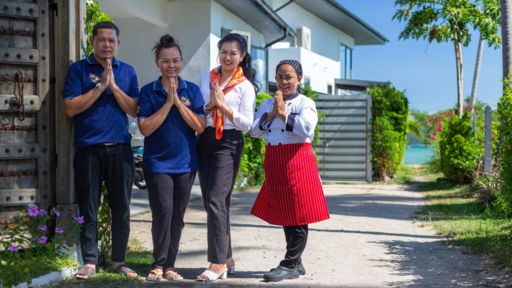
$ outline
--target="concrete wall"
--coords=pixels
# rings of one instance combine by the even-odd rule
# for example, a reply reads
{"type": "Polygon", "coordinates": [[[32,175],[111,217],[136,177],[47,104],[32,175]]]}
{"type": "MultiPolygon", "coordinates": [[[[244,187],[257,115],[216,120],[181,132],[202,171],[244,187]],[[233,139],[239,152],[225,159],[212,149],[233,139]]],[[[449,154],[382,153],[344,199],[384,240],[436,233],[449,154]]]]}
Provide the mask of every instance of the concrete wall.
{"type": "MultiPolygon", "coordinates": [[[[288,24],[290,26],[295,29],[305,26],[311,29],[311,50],[316,53],[333,60],[339,61],[339,48],[340,44],[353,48],[354,46],[354,39],[326,22],[305,10],[293,2],[277,12],[279,16],[285,20],[288,24]],[[296,16],[300,14],[300,18],[296,16]]],[[[266,0],[268,4],[272,6],[274,10],[289,1],[287,0],[266,0]]]]}
{"type": "Polygon", "coordinates": [[[152,48],[162,35],[168,33],[176,38],[182,49],[184,59],[181,75],[184,79],[194,82],[199,81],[201,71],[209,70],[210,46],[209,36],[210,26],[210,1],[198,0],[154,0],[145,2],[126,0],[117,0],[113,2],[122,2],[123,14],[112,10],[116,7],[111,7],[113,3],[106,0],[100,0],[100,4],[106,13],[112,16],[116,24],[121,28],[121,44],[117,55],[121,60],[133,65],[136,69],[140,86],[152,81],[161,75],[155,63],[152,48]],[[136,11],[153,11],[153,14],[142,14],[136,11]],[[196,19],[206,19],[199,24],[196,19]],[[147,5],[156,9],[142,8],[147,5]],[[151,17],[151,21],[145,19],[151,17]]]}
{"type": "MultiPolygon", "coordinates": [[[[334,94],[334,80],[340,77],[339,62],[320,55],[300,47],[291,48],[269,49],[269,81],[275,81],[275,68],[279,61],[286,59],[294,59],[301,62],[303,69],[304,76],[310,78],[310,84],[313,90],[322,93],[327,93],[327,85],[332,85],[334,94]]],[[[304,83],[304,77],[302,83],[304,83]]]]}
{"type": "MultiPolygon", "coordinates": [[[[228,29],[232,29],[240,31],[249,32],[251,36],[249,45],[261,47],[265,46],[263,35],[252,26],[251,26],[219,4],[215,0],[211,0],[211,19],[210,42],[211,46],[210,63],[210,67],[213,68],[219,65],[217,44],[220,39],[222,28],[228,29]]],[[[250,46],[249,51],[250,53],[250,46]]]]}

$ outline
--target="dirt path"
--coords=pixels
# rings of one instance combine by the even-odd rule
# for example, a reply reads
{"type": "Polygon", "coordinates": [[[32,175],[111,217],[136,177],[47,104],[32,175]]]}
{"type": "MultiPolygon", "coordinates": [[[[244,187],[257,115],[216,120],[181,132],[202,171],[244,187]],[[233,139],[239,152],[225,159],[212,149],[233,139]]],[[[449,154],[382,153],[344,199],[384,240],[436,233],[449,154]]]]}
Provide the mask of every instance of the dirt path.
{"type": "MultiPolygon", "coordinates": [[[[235,193],[232,202],[232,225],[233,247],[238,272],[229,279],[215,282],[214,286],[228,287],[239,286],[247,287],[262,286],[301,287],[505,287],[512,284],[512,276],[492,269],[490,263],[480,257],[466,254],[460,249],[445,245],[442,237],[435,235],[430,229],[421,227],[411,221],[412,214],[425,202],[421,194],[406,186],[370,184],[324,185],[332,219],[310,226],[309,242],[302,260],[308,273],[297,280],[289,280],[274,284],[261,282],[262,273],[277,265],[285,250],[284,234],[281,228],[270,225],[248,214],[257,192],[235,193]]],[[[187,279],[192,279],[206,267],[206,216],[200,198],[191,202],[186,215],[186,223],[176,266],[187,279]]],[[[132,237],[140,241],[146,249],[151,250],[150,212],[132,217],[132,237]]],[[[205,287],[190,280],[172,284],[184,287],[205,287]]]]}

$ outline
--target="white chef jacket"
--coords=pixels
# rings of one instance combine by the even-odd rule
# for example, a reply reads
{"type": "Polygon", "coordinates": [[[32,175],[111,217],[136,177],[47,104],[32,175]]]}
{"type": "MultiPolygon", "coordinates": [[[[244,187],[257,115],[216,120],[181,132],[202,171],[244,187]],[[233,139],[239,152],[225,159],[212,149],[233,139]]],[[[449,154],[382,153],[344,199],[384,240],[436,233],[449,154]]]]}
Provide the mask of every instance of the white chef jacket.
{"type": "Polygon", "coordinates": [[[285,122],[280,117],[276,116],[270,124],[262,125],[266,116],[272,109],[275,100],[273,98],[265,100],[259,107],[249,134],[254,137],[263,137],[266,144],[271,145],[306,143],[311,143],[313,139],[315,127],[318,121],[316,106],[314,101],[304,95],[297,93],[284,101],[286,116],[285,122]]]}

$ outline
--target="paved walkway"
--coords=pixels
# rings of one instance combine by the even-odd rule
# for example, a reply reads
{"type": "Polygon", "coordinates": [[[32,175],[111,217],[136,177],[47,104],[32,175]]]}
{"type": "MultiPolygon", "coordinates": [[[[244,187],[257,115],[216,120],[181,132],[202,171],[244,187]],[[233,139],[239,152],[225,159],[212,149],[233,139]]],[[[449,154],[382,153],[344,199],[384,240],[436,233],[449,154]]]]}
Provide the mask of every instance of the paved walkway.
{"type": "MultiPolygon", "coordinates": [[[[512,284],[512,276],[491,268],[491,264],[483,258],[464,253],[461,249],[445,245],[443,237],[434,234],[430,229],[419,226],[411,221],[412,214],[425,202],[423,196],[410,187],[393,185],[365,184],[325,185],[325,192],[332,219],[310,226],[310,234],[303,261],[307,274],[299,279],[270,284],[261,281],[262,274],[278,264],[285,251],[284,235],[281,228],[270,225],[248,214],[257,194],[253,191],[234,194],[232,200],[232,226],[233,248],[238,272],[229,279],[216,281],[213,286],[230,287],[238,286],[247,287],[266,286],[293,287],[505,287],[512,284]]],[[[176,266],[186,279],[192,279],[206,267],[206,218],[201,199],[196,196],[187,210],[186,223],[176,266]]],[[[150,212],[132,216],[132,237],[140,241],[146,249],[151,249],[150,212]]],[[[143,211],[145,192],[134,192],[135,200],[132,207],[143,211]]],[[[181,287],[205,287],[191,280],[172,283],[181,287]]]]}

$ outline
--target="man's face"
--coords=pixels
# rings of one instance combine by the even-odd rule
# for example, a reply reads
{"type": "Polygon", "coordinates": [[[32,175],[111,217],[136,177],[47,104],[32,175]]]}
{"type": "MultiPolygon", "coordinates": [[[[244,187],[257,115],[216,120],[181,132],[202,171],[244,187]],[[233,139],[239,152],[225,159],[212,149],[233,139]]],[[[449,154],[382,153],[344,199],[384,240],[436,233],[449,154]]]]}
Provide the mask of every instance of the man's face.
{"type": "Polygon", "coordinates": [[[94,51],[94,56],[99,59],[103,59],[111,58],[115,55],[119,44],[119,40],[114,29],[108,29],[102,28],[97,30],[97,34],[92,40],[93,47],[94,51]]]}

